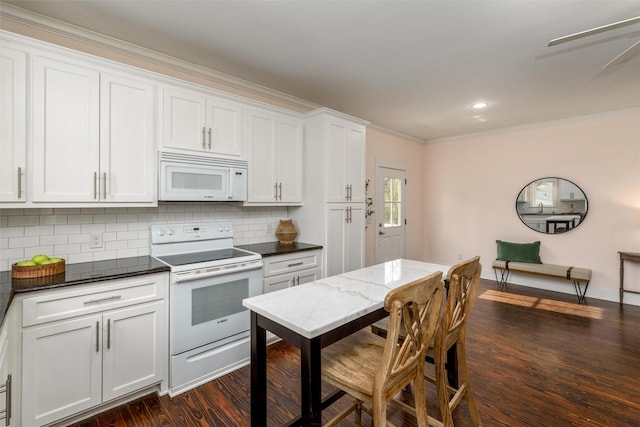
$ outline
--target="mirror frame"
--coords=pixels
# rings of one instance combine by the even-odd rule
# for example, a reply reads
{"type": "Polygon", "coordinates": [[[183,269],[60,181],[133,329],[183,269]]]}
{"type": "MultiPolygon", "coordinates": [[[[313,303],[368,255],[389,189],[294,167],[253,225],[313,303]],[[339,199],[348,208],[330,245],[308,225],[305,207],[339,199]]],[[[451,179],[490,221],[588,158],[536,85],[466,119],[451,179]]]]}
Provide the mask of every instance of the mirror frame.
{"type": "Polygon", "coordinates": [[[577,184],[565,178],[548,176],[533,180],[524,186],[517,195],[515,203],[516,213],[523,224],[534,231],[546,234],[559,234],[571,231],[578,227],[585,221],[588,211],[588,199],[585,192],[577,184]],[[535,197],[534,184],[543,185],[547,183],[551,184],[555,182],[558,184],[551,195],[544,194],[545,199],[541,199],[542,206],[532,204],[539,199],[530,200],[530,197],[535,197]],[[544,218],[552,216],[566,216],[567,218],[556,218],[550,221],[544,218]],[[535,217],[527,222],[523,216],[535,217]],[[563,190],[568,192],[569,196],[563,195],[563,190]],[[546,204],[550,197],[550,205],[546,204]]]}

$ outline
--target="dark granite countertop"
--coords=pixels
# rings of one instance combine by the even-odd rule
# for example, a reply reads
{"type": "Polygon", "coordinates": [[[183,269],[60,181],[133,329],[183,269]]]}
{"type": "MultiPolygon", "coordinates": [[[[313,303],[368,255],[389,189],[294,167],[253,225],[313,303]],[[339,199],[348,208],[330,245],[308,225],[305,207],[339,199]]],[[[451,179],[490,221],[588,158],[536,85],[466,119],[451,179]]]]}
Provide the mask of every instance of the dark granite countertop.
{"type": "Polygon", "coordinates": [[[0,271],[0,325],[4,319],[4,316],[15,294],[19,294],[34,291],[78,285],[101,281],[169,271],[169,267],[149,256],[116,259],[83,263],[67,264],[65,272],[57,275],[30,279],[12,279],[10,271],[0,271]]]}
{"type": "Polygon", "coordinates": [[[302,251],[322,249],[321,245],[310,244],[299,242],[295,242],[291,245],[281,245],[279,241],[272,241],[274,242],[258,243],[256,244],[240,245],[236,247],[260,254],[264,257],[288,254],[302,251]]]}

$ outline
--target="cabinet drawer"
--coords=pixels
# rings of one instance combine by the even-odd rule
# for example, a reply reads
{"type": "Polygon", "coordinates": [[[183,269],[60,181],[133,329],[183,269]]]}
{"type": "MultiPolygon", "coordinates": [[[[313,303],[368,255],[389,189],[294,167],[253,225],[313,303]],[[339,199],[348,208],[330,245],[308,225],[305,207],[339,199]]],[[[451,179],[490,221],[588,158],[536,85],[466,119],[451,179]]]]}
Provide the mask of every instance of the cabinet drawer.
{"type": "Polygon", "coordinates": [[[305,251],[292,254],[275,256],[271,257],[263,258],[264,267],[263,268],[263,273],[264,277],[298,271],[299,270],[321,266],[321,250],[315,250],[311,251],[305,251]]]}
{"type": "Polygon", "coordinates": [[[112,280],[90,285],[81,285],[77,288],[71,287],[64,290],[47,291],[43,294],[37,296],[25,298],[22,303],[23,311],[22,323],[25,327],[62,319],[94,313],[106,310],[166,298],[168,283],[168,273],[144,275],[132,278],[112,280]]]}

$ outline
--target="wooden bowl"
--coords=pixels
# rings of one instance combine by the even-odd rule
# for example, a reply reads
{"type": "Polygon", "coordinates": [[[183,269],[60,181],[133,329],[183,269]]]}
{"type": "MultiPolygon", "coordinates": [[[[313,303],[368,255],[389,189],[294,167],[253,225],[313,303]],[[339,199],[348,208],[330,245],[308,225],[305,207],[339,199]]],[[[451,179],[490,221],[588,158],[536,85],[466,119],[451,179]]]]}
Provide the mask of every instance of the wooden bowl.
{"type": "Polygon", "coordinates": [[[19,266],[15,264],[12,265],[12,278],[35,278],[56,275],[65,272],[66,267],[65,259],[57,263],[29,266],[19,266]]]}

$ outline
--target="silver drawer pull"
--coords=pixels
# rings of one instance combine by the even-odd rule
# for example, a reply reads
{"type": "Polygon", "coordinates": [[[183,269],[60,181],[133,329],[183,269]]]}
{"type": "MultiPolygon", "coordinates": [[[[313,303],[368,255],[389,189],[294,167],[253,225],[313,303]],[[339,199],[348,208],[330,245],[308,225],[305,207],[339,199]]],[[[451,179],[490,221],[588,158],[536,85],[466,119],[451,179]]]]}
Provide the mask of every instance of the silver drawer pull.
{"type": "Polygon", "coordinates": [[[0,411],[0,420],[3,419],[5,420],[5,426],[9,426],[11,417],[12,393],[12,375],[8,374],[6,382],[0,386],[0,393],[5,393],[5,410],[0,411]]]}
{"type": "Polygon", "coordinates": [[[302,265],[304,265],[304,262],[298,262],[296,263],[288,264],[288,267],[294,267],[302,265]]]}
{"type": "Polygon", "coordinates": [[[116,295],[114,296],[107,297],[105,298],[92,300],[86,301],[85,300],[84,305],[96,304],[111,301],[123,299],[121,295],[116,295]]]}

